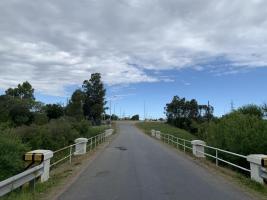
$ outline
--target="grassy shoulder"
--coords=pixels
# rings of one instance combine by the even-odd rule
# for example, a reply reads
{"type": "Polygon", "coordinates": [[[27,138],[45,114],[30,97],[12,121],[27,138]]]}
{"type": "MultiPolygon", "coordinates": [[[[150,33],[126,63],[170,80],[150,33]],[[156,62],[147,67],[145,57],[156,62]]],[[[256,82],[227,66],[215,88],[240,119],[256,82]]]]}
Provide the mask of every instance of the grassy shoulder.
{"type": "Polygon", "coordinates": [[[138,122],[140,123],[136,123],[136,126],[142,130],[147,134],[150,134],[152,129],[159,131],[160,131],[163,133],[170,134],[178,137],[181,138],[189,140],[197,139],[196,136],[193,135],[187,131],[180,129],[165,123],[159,122],[138,122]]]}

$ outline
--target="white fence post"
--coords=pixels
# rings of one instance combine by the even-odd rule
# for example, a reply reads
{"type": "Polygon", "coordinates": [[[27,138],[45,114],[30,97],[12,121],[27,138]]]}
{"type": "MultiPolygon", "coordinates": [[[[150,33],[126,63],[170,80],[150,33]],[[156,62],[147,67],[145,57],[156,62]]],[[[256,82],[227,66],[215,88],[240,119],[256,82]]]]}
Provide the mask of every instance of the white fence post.
{"type": "Polygon", "coordinates": [[[161,138],[161,132],[159,131],[155,131],[155,134],[156,138],[160,140],[161,138]]]}
{"type": "Polygon", "coordinates": [[[250,162],[251,175],[251,179],[262,184],[264,184],[264,178],[261,176],[263,172],[262,169],[262,161],[263,159],[267,159],[267,155],[261,154],[253,154],[248,156],[247,157],[247,161],[250,162]]]}
{"type": "Polygon", "coordinates": [[[155,130],[153,128],[151,131],[151,136],[154,137],[155,137],[155,130]]]}
{"type": "Polygon", "coordinates": [[[204,150],[204,146],[202,146],[207,144],[203,141],[201,140],[193,140],[194,141],[191,141],[192,146],[193,144],[193,153],[196,157],[200,157],[204,158],[205,157],[204,150]]]}
{"type": "Polygon", "coordinates": [[[88,140],[87,138],[78,138],[76,139],[75,140],[75,150],[74,155],[82,155],[86,153],[86,148],[88,140]]]}
{"type": "Polygon", "coordinates": [[[50,165],[50,160],[53,156],[53,152],[49,150],[33,150],[35,151],[31,151],[26,154],[42,154],[43,156],[43,172],[41,176],[41,182],[44,182],[48,180],[49,179],[50,165]]]}

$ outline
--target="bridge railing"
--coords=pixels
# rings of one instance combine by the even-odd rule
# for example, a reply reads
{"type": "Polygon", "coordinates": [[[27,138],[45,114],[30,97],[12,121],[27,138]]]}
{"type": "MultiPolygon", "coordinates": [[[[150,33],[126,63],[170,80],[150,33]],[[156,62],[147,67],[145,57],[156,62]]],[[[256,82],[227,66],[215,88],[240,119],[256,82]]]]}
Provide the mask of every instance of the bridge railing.
{"type": "MultiPolygon", "coordinates": [[[[112,135],[113,131],[111,128],[102,133],[90,138],[79,138],[75,140],[75,144],[70,145],[57,150],[53,152],[49,150],[37,150],[30,152],[33,156],[37,151],[43,153],[43,159],[42,163],[29,169],[25,171],[0,182],[0,197],[24,185],[25,184],[30,182],[30,186],[34,189],[37,178],[41,177],[41,182],[44,182],[48,180],[49,176],[50,169],[58,164],[68,160],[71,164],[73,155],[81,155],[93,150],[95,148],[100,144],[106,141],[112,135]],[[49,162],[51,158],[51,163],[49,162]]],[[[32,164],[34,164],[34,160],[32,160],[32,164]]]]}
{"type": "MultiPolygon", "coordinates": [[[[86,152],[89,152],[105,141],[106,141],[107,136],[108,137],[106,132],[105,132],[89,138],[83,138],[88,140],[86,141],[79,141],[74,144],[64,147],[53,152],[54,154],[50,167],[52,167],[67,160],[68,160],[70,164],[72,161],[72,157],[76,154],[74,153],[78,153],[79,150],[78,150],[74,148],[80,145],[86,145],[86,149],[85,147],[86,152]]],[[[82,153],[80,153],[80,154],[84,154],[82,153]]]]}
{"type": "Polygon", "coordinates": [[[263,184],[267,182],[267,155],[259,154],[254,154],[246,156],[244,155],[229,151],[214,147],[207,145],[204,141],[198,140],[189,140],[182,138],[180,138],[170,134],[162,133],[159,131],[151,130],[151,136],[163,141],[164,142],[178,148],[182,147],[184,152],[188,151],[193,153],[196,157],[205,158],[206,156],[215,159],[216,165],[218,167],[220,162],[221,162],[230,166],[236,168],[245,172],[249,172],[252,180],[256,181],[263,184]],[[244,159],[244,163],[247,162],[250,167],[245,167],[224,158],[228,156],[235,157],[239,159],[244,159]],[[214,151],[214,155],[210,153],[211,150],[214,151]],[[218,156],[222,154],[225,156],[218,156]]]}
{"type": "Polygon", "coordinates": [[[201,153],[209,157],[214,158],[216,162],[216,166],[220,165],[219,164],[219,161],[229,165],[233,167],[237,168],[246,172],[251,172],[251,170],[249,169],[234,163],[223,159],[218,156],[218,153],[221,152],[227,155],[229,155],[244,159],[245,161],[247,158],[247,156],[228,151],[218,148],[202,144],[201,146],[202,146],[206,149],[210,149],[215,150],[215,156],[211,154],[207,153],[206,153],[205,149],[204,152],[197,150],[197,152],[201,153]]]}
{"type": "Polygon", "coordinates": [[[5,180],[0,182],[0,197],[20,187],[26,183],[31,182],[29,183],[34,184],[35,179],[42,175],[43,171],[43,164],[39,164],[41,165],[36,166],[25,171],[21,173],[9,178],[5,180]]]}

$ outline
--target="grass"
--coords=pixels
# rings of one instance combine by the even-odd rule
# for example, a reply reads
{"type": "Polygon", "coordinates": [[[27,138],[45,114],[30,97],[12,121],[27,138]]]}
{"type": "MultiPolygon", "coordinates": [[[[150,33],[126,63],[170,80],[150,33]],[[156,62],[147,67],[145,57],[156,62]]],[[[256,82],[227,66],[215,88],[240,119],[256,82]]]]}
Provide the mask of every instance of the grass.
{"type": "Polygon", "coordinates": [[[239,184],[243,185],[258,193],[262,195],[267,199],[267,186],[251,180],[252,179],[248,178],[241,174],[236,173],[235,177],[239,184]]]}
{"type": "Polygon", "coordinates": [[[188,140],[192,140],[197,139],[196,136],[193,135],[187,131],[178,128],[165,123],[159,122],[140,122],[135,125],[142,130],[147,134],[150,134],[152,129],[159,131],[161,131],[161,133],[170,134],[178,137],[181,138],[188,140]]]}
{"type": "Polygon", "coordinates": [[[99,126],[95,126],[91,127],[89,131],[90,135],[89,137],[93,137],[93,136],[103,133],[106,129],[110,128],[106,125],[103,125],[99,126]]]}

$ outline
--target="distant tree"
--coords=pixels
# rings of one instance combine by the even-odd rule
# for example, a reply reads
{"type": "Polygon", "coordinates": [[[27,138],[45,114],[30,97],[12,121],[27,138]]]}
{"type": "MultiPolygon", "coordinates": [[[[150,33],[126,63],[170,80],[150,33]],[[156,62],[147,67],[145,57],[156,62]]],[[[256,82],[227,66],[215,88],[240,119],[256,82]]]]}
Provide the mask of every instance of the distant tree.
{"type": "Polygon", "coordinates": [[[83,88],[85,95],[85,101],[83,107],[84,114],[87,119],[91,120],[93,124],[101,125],[101,117],[104,112],[104,107],[106,103],[105,100],[105,95],[106,91],[102,82],[100,73],[94,73],[93,75],[92,73],[90,80],[85,80],[83,84],[83,88]]]}
{"type": "Polygon", "coordinates": [[[46,111],[47,117],[50,119],[48,120],[52,119],[56,119],[59,118],[64,115],[64,110],[62,106],[58,104],[47,104],[46,107],[46,111]]]}
{"type": "Polygon", "coordinates": [[[137,114],[138,115],[133,115],[131,118],[131,120],[139,120],[139,115],[137,114]]]}
{"type": "Polygon", "coordinates": [[[119,119],[119,117],[117,115],[113,114],[111,116],[111,120],[114,120],[115,121],[119,119]]]}
{"type": "Polygon", "coordinates": [[[19,97],[21,99],[27,99],[34,100],[34,90],[29,82],[25,81],[27,82],[23,82],[22,84],[18,84],[17,88],[11,88],[7,89],[5,93],[6,93],[6,95],[14,97],[19,97]]]}
{"type": "Polygon", "coordinates": [[[82,91],[78,89],[79,90],[74,91],[74,93],[73,93],[70,101],[66,108],[66,113],[67,115],[75,118],[79,121],[83,119],[84,118],[83,107],[85,100],[85,93],[82,91]]]}
{"type": "Polygon", "coordinates": [[[180,128],[188,130],[192,132],[192,133],[196,133],[198,129],[197,125],[206,121],[210,121],[213,117],[213,107],[209,105],[199,105],[197,101],[195,99],[189,100],[184,99],[186,98],[181,98],[178,96],[174,96],[171,102],[167,104],[166,103],[165,111],[167,118],[167,122],[176,126],[180,128]]]}

